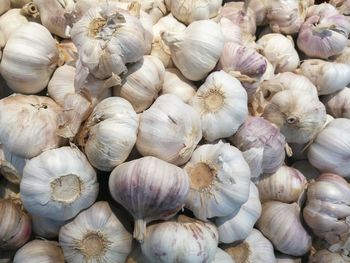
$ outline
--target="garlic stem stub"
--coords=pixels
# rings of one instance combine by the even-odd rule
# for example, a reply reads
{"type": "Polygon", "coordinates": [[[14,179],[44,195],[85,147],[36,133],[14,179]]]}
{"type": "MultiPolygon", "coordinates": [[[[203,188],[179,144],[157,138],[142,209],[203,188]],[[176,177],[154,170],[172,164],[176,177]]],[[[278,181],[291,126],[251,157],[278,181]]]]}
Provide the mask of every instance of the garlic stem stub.
{"type": "Polygon", "coordinates": [[[240,151],[236,148],[227,143],[220,142],[216,144],[207,144],[199,146],[193,153],[191,158],[184,168],[188,175],[190,183],[190,190],[186,199],[186,207],[191,210],[198,219],[204,220],[219,216],[226,216],[237,210],[248,200],[250,181],[250,172],[249,167],[240,151]]]}
{"type": "Polygon", "coordinates": [[[45,151],[38,156],[28,161],[24,169],[23,176],[20,187],[21,191],[20,194],[24,206],[31,214],[52,219],[61,221],[73,218],[82,210],[90,206],[96,200],[99,189],[95,170],[92,167],[83,153],[75,146],[71,147],[68,146],[45,151]]]}
{"type": "Polygon", "coordinates": [[[111,174],[109,180],[109,189],[113,199],[124,206],[134,218],[135,222],[134,232],[134,236],[141,244],[146,236],[146,224],[151,221],[168,219],[176,214],[184,206],[185,200],[189,190],[189,180],[187,174],[183,169],[154,157],[148,156],[121,164],[114,169],[111,174]]]}

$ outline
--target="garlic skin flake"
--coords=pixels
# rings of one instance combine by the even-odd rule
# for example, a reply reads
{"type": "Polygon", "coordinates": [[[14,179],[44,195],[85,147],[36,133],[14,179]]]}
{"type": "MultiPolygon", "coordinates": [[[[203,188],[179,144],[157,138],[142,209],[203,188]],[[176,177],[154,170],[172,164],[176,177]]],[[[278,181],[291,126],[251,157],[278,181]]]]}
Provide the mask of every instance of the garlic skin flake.
{"type": "Polygon", "coordinates": [[[177,222],[171,221],[160,223],[147,227],[147,234],[143,244],[140,245],[143,253],[150,262],[155,263],[174,263],[178,262],[185,263],[212,263],[216,254],[218,242],[218,233],[216,227],[211,223],[207,223],[181,215],[177,218],[177,222]]]}
{"type": "Polygon", "coordinates": [[[24,206],[31,214],[56,220],[66,220],[74,217],[82,210],[90,206],[96,200],[98,192],[98,184],[95,171],[89,163],[84,154],[75,147],[69,147],[68,146],[46,151],[34,158],[28,161],[24,169],[23,176],[20,187],[21,189],[21,198],[24,206]]]}
{"type": "Polygon", "coordinates": [[[59,116],[62,110],[52,99],[42,96],[15,94],[0,100],[0,140],[7,149],[14,154],[20,157],[28,159],[37,156],[43,151],[59,147],[63,144],[63,140],[56,133],[60,123],[59,116]]]}
{"type": "Polygon", "coordinates": [[[23,172],[24,167],[26,162],[24,158],[19,157],[15,155],[8,150],[0,143],[0,173],[4,178],[5,176],[6,180],[13,184],[17,185],[20,183],[23,172]]]}
{"type": "Polygon", "coordinates": [[[327,113],[334,117],[335,118],[345,118],[350,119],[350,90],[347,86],[345,88],[339,91],[332,94],[327,95],[320,98],[324,105],[325,105],[327,113]]]}
{"type": "Polygon", "coordinates": [[[248,200],[237,210],[228,216],[220,217],[215,218],[215,223],[218,228],[219,234],[219,241],[222,243],[231,243],[244,240],[249,236],[252,231],[255,224],[261,214],[261,204],[259,198],[259,192],[257,187],[251,181],[248,200]]]}
{"type": "Polygon", "coordinates": [[[190,158],[195,148],[202,137],[200,118],[194,109],[190,106],[186,104],[173,94],[164,94],[157,98],[150,108],[141,114],[139,122],[139,127],[136,144],[137,150],[144,156],[152,155],[165,161],[178,165],[181,165],[187,162],[190,158]]]}
{"type": "Polygon", "coordinates": [[[3,54],[0,66],[0,71],[7,84],[13,91],[26,94],[32,94],[40,92],[46,87],[53,72],[57,65],[62,65],[64,61],[62,55],[58,50],[56,42],[48,30],[43,26],[37,23],[32,22],[28,22],[12,33],[3,51],[3,54]]]}
{"type": "Polygon", "coordinates": [[[203,85],[200,86],[196,94],[192,99],[190,103],[194,109],[199,115],[201,119],[201,124],[203,136],[206,140],[211,141],[231,136],[235,133],[248,114],[247,101],[247,94],[239,81],[224,71],[217,72],[214,72],[209,75],[203,85]]]}
{"type": "Polygon", "coordinates": [[[33,263],[39,262],[52,263],[63,263],[65,262],[62,250],[58,243],[54,241],[40,240],[34,240],[29,242],[22,247],[17,251],[13,260],[13,263],[20,263],[24,262],[33,263]]]}
{"type": "Polygon", "coordinates": [[[184,168],[189,177],[190,185],[190,189],[186,201],[186,207],[191,210],[198,219],[205,220],[209,218],[220,216],[226,216],[232,213],[238,209],[248,200],[250,180],[250,172],[249,167],[243,157],[242,153],[236,148],[227,143],[220,142],[216,144],[207,144],[199,146],[193,153],[191,158],[184,168]]]}
{"type": "Polygon", "coordinates": [[[148,232],[146,236],[146,223],[156,220],[167,219],[175,215],[184,205],[185,200],[189,190],[189,180],[187,174],[183,169],[154,157],[148,156],[121,164],[113,170],[109,178],[109,189],[113,199],[124,206],[134,218],[135,222],[134,232],[134,236],[141,244],[148,235],[148,232]]]}
{"type": "Polygon", "coordinates": [[[176,66],[186,78],[193,81],[197,81],[205,78],[210,71],[214,68],[220,57],[223,50],[225,39],[220,27],[218,24],[210,20],[203,20],[199,21],[196,21],[190,24],[184,31],[179,33],[169,32],[165,31],[160,34],[163,40],[170,48],[172,60],[176,66]]]}

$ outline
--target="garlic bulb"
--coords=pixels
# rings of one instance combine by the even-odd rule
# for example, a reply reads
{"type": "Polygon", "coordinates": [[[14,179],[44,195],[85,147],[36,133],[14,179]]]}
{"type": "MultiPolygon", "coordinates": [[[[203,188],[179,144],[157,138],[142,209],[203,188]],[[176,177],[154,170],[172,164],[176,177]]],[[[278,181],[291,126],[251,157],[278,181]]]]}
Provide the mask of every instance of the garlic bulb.
{"type": "Polygon", "coordinates": [[[64,105],[65,97],[68,93],[69,94],[75,93],[74,83],[74,79],[76,72],[76,71],[75,67],[68,65],[64,65],[62,66],[57,68],[49,81],[47,89],[48,89],[48,95],[57,103],[62,106],[64,105]]]}
{"type": "Polygon", "coordinates": [[[10,182],[17,185],[20,183],[23,172],[23,171],[25,164],[25,159],[22,158],[15,155],[9,151],[1,144],[0,145],[0,174],[3,176],[10,182]]]}
{"type": "Polygon", "coordinates": [[[276,260],[271,242],[266,238],[257,230],[254,228],[247,238],[241,243],[237,245],[235,243],[222,245],[222,248],[233,258],[235,263],[248,263],[252,262],[257,263],[275,263],[276,260]]]}
{"type": "MultiPolygon", "coordinates": [[[[324,2],[317,5],[310,6],[307,11],[307,17],[310,17],[316,15],[320,17],[332,16],[333,15],[339,14],[339,11],[332,5],[326,2],[328,2],[329,1],[325,2],[324,2]]],[[[319,0],[318,2],[320,2],[319,0]]]]}
{"type": "Polygon", "coordinates": [[[147,109],[153,102],[157,97],[160,90],[161,90],[164,78],[165,69],[161,61],[157,57],[151,56],[144,56],[142,60],[132,65],[128,68],[128,72],[125,76],[121,84],[113,88],[113,96],[119,96],[129,101],[132,105],[137,113],[141,112],[147,109]]]}
{"type": "Polygon", "coordinates": [[[218,240],[218,233],[216,227],[211,223],[207,223],[194,219],[192,219],[182,215],[178,217],[177,222],[170,221],[153,225],[147,227],[147,234],[143,244],[141,244],[142,252],[151,263],[174,263],[178,262],[185,263],[209,263],[213,262],[217,250],[218,240]]]}
{"type": "Polygon", "coordinates": [[[275,201],[271,201],[262,204],[262,214],[257,223],[258,229],[272,242],[276,249],[283,253],[295,256],[301,256],[310,250],[311,246],[311,238],[302,225],[300,218],[300,208],[296,203],[288,204],[275,201]]]}
{"type": "Polygon", "coordinates": [[[213,0],[209,1],[203,0],[173,0],[168,3],[168,9],[173,15],[177,19],[187,25],[188,25],[195,21],[209,19],[217,16],[223,0],[213,0]]]}
{"type": "Polygon", "coordinates": [[[88,209],[82,212],[71,222],[65,225],[60,229],[59,236],[59,242],[63,250],[65,259],[69,263],[92,262],[108,263],[111,262],[124,262],[131,249],[132,238],[130,233],[126,231],[126,230],[120,221],[114,213],[107,202],[97,202],[88,209]]]}
{"type": "Polygon", "coordinates": [[[345,118],[350,119],[350,89],[346,86],[345,88],[339,91],[329,95],[321,97],[321,100],[324,104],[326,108],[327,113],[331,115],[335,118],[345,118]]]}
{"type": "Polygon", "coordinates": [[[293,257],[288,255],[278,253],[277,255],[276,253],[276,263],[302,263],[302,259],[300,258],[293,257]]]}
{"type": "Polygon", "coordinates": [[[223,51],[217,66],[217,69],[221,69],[227,72],[236,77],[240,81],[247,91],[248,95],[252,95],[258,87],[259,82],[261,78],[264,74],[266,70],[267,66],[267,60],[254,49],[230,42],[225,43],[223,51]]]}
{"type": "Polygon", "coordinates": [[[349,261],[347,260],[345,260],[341,255],[337,253],[333,253],[325,249],[321,249],[323,250],[318,251],[313,255],[309,258],[309,263],[328,263],[332,262],[337,263],[345,263],[349,261]]]}
{"type": "Polygon", "coordinates": [[[190,24],[184,31],[179,33],[169,32],[162,32],[161,36],[164,41],[169,47],[171,51],[171,56],[173,61],[176,66],[187,79],[195,81],[203,79],[214,68],[220,57],[224,46],[224,37],[220,27],[218,24],[210,20],[203,20],[199,21],[196,21],[190,24]]]}
{"type": "Polygon", "coordinates": [[[28,161],[24,169],[23,176],[20,187],[21,189],[21,198],[24,206],[31,214],[60,221],[66,220],[72,218],[82,210],[90,206],[96,200],[98,192],[98,184],[95,171],[89,163],[83,153],[74,147],[63,147],[56,149],[46,151],[34,158],[28,161]]]}
{"type": "Polygon", "coordinates": [[[228,19],[224,17],[222,17],[219,22],[219,24],[220,26],[225,39],[225,43],[232,42],[238,44],[242,43],[241,42],[241,31],[240,27],[232,22],[228,19]]]}
{"type": "Polygon", "coordinates": [[[261,37],[257,42],[259,49],[260,53],[264,56],[271,62],[275,69],[276,73],[292,71],[298,67],[300,61],[299,56],[296,50],[295,51],[293,40],[290,38],[278,33],[271,33],[261,37]]]}
{"type": "MultiPolygon", "coordinates": [[[[160,19],[166,15],[168,10],[167,9],[164,0],[151,1],[147,0],[138,0],[138,1],[141,5],[141,9],[145,11],[147,13],[152,17],[153,24],[157,23],[159,20],[160,19]]],[[[127,0],[128,2],[132,2],[132,0],[127,0]]]]}
{"type": "Polygon", "coordinates": [[[0,4],[0,15],[4,13],[8,10],[10,9],[11,1],[12,0],[3,0],[0,4]]]}
{"type": "Polygon", "coordinates": [[[123,163],[115,168],[112,172],[109,178],[109,189],[114,200],[122,204],[133,216],[135,221],[134,236],[138,241],[142,243],[145,237],[146,231],[146,224],[152,221],[162,219],[168,219],[179,211],[183,206],[189,190],[189,180],[187,174],[181,168],[163,161],[157,158],[149,156],[123,163]],[[136,191],[133,189],[139,189],[136,191]]]}
{"type": "Polygon", "coordinates": [[[259,193],[257,188],[254,183],[250,183],[250,187],[248,200],[238,209],[229,215],[228,216],[220,217],[215,218],[215,223],[218,228],[219,234],[219,241],[222,243],[232,243],[236,241],[240,241],[244,240],[249,236],[253,229],[254,225],[260,216],[261,214],[261,204],[259,198],[259,193]]]}
{"type": "Polygon", "coordinates": [[[185,78],[178,69],[174,68],[169,68],[165,69],[163,86],[162,87],[161,94],[172,94],[176,96],[182,100],[183,102],[188,103],[191,99],[196,93],[197,88],[196,87],[193,83],[185,78]]]}
{"type": "Polygon", "coordinates": [[[314,15],[306,19],[306,20],[300,29],[297,40],[297,45],[301,51],[303,51],[306,55],[310,57],[321,58],[326,59],[330,57],[341,53],[345,47],[348,37],[350,30],[350,23],[345,16],[341,15],[322,16],[314,15]]]}
{"type": "Polygon", "coordinates": [[[206,140],[210,141],[231,136],[235,133],[248,114],[247,101],[247,94],[239,81],[224,71],[218,71],[210,74],[206,79],[203,85],[201,85],[190,103],[194,109],[199,115],[201,119],[201,124],[203,136],[206,140]]]}
{"type": "Polygon", "coordinates": [[[56,41],[53,38],[48,30],[43,26],[37,23],[32,22],[28,22],[12,33],[3,51],[3,54],[0,66],[0,71],[8,86],[16,92],[28,94],[33,94],[42,91],[48,84],[50,77],[57,65],[63,65],[64,59],[58,49],[56,41]]]}
{"type": "Polygon", "coordinates": [[[52,263],[63,263],[65,262],[62,250],[58,243],[54,241],[40,240],[34,240],[29,242],[22,247],[17,251],[13,260],[13,263],[20,263],[24,262],[33,263],[39,262],[52,263]]]}
{"type": "Polygon", "coordinates": [[[235,263],[235,262],[231,256],[226,252],[223,250],[219,248],[217,248],[217,249],[213,263],[235,263]]]}
{"type": "Polygon", "coordinates": [[[301,91],[295,90],[285,90],[275,94],[264,109],[263,117],[267,120],[273,123],[279,127],[281,132],[285,137],[287,142],[300,144],[305,143],[312,139],[323,127],[323,126],[326,121],[326,111],[324,105],[317,99],[319,98],[308,94],[303,94],[301,97],[301,91]]]}
{"type": "Polygon", "coordinates": [[[189,177],[190,185],[190,190],[186,200],[186,207],[191,210],[198,219],[204,220],[218,216],[226,216],[232,213],[241,207],[248,199],[250,180],[250,170],[240,151],[236,148],[227,143],[220,142],[216,144],[207,144],[199,146],[193,153],[191,158],[184,168],[189,177]]]}
{"type": "Polygon", "coordinates": [[[325,95],[333,93],[342,89],[350,83],[350,65],[325,61],[317,59],[310,59],[304,61],[301,65],[298,73],[303,75],[310,79],[311,81],[316,87],[319,95],[325,95]]]}
{"type": "Polygon", "coordinates": [[[312,166],[322,172],[328,172],[337,174],[341,176],[346,177],[350,176],[350,164],[347,160],[350,155],[349,140],[350,142],[350,120],[341,118],[333,119],[322,131],[320,131],[315,139],[308,149],[308,159],[312,166]]]}
{"type": "Polygon", "coordinates": [[[127,72],[126,64],[136,62],[141,59],[145,52],[145,31],[139,19],[129,13],[129,11],[122,9],[112,3],[107,3],[89,9],[79,21],[75,23],[71,31],[71,37],[79,52],[79,58],[83,67],[87,68],[89,72],[97,78],[102,79],[110,77],[114,74],[119,75],[127,72]]]}
{"type": "Polygon", "coordinates": [[[274,0],[269,2],[269,7],[267,13],[267,18],[271,29],[274,32],[286,34],[290,34],[297,33],[299,29],[304,22],[308,5],[307,1],[304,0],[300,1],[286,0],[288,1],[282,0],[274,0]]]}
{"type": "Polygon", "coordinates": [[[67,223],[66,221],[58,221],[53,219],[32,215],[32,223],[33,231],[35,235],[46,239],[54,239],[58,237],[58,234],[61,227],[67,223]]]}
{"type": "Polygon", "coordinates": [[[68,25],[69,23],[64,15],[65,13],[73,9],[74,5],[74,0],[63,0],[65,1],[57,0],[33,0],[34,5],[36,5],[39,11],[40,15],[41,24],[47,28],[50,32],[63,38],[70,38],[70,28],[68,25]]]}
{"type": "Polygon", "coordinates": [[[172,14],[170,14],[161,18],[153,27],[153,36],[151,54],[153,56],[158,57],[166,68],[174,65],[171,58],[171,54],[169,46],[165,43],[161,37],[161,33],[162,31],[166,32],[179,33],[185,30],[186,26],[173,17],[172,14]]]}
{"type": "Polygon", "coordinates": [[[242,124],[233,137],[229,138],[234,145],[243,152],[243,154],[251,169],[252,177],[257,177],[263,173],[272,173],[276,172],[278,168],[282,166],[285,158],[285,139],[278,129],[269,122],[259,117],[254,117],[248,116],[243,124],[242,124]]]}
{"type": "Polygon", "coordinates": [[[77,139],[79,145],[83,147],[85,153],[91,164],[98,169],[104,171],[109,171],[126,160],[136,142],[138,123],[138,118],[130,103],[124,99],[119,97],[111,97],[102,101],[96,106],[79,133],[77,139]]]}
{"type": "Polygon", "coordinates": [[[60,123],[59,116],[61,113],[61,108],[51,99],[47,97],[41,96],[15,94],[0,100],[0,140],[7,149],[14,154],[20,157],[29,159],[38,155],[45,150],[56,148],[62,145],[63,141],[56,133],[58,127],[60,123]]]}
{"type": "Polygon", "coordinates": [[[192,107],[186,104],[174,95],[170,94],[164,94],[157,98],[150,108],[141,114],[140,118],[139,127],[136,144],[138,151],[144,156],[151,155],[166,161],[177,165],[181,165],[187,162],[190,158],[194,149],[202,137],[201,125],[199,116],[192,107]]]}
{"type": "Polygon", "coordinates": [[[27,242],[31,235],[31,220],[28,214],[23,211],[20,204],[13,200],[1,199],[0,202],[0,251],[8,249],[17,249],[27,242]]]}
{"type": "Polygon", "coordinates": [[[261,202],[268,201],[278,201],[286,203],[296,202],[307,186],[307,181],[303,174],[296,169],[291,167],[285,166],[281,166],[275,173],[271,175],[265,175],[259,178],[257,185],[259,192],[261,202]]]}

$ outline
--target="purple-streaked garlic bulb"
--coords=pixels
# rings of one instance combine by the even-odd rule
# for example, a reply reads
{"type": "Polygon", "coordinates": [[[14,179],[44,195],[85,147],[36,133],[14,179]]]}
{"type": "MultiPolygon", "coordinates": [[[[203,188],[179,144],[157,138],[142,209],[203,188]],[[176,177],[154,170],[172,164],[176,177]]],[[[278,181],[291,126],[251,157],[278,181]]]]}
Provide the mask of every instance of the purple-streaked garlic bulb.
{"type": "Polygon", "coordinates": [[[257,177],[263,173],[274,173],[283,164],[285,156],[285,138],[275,126],[261,117],[254,117],[248,116],[244,123],[230,140],[234,145],[242,151],[244,156],[250,167],[252,173],[252,177],[257,177]]]}
{"type": "Polygon", "coordinates": [[[184,205],[189,189],[189,180],[187,174],[183,169],[154,157],[149,156],[123,163],[115,168],[112,172],[109,179],[109,189],[113,198],[127,209],[134,218],[135,221],[134,236],[138,241],[142,243],[146,235],[146,224],[151,221],[170,218],[178,212],[184,205]]]}
{"type": "Polygon", "coordinates": [[[339,91],[332,94],[327,95],[320,98],[321,100],[324,104],[326,108],[327,113],[334,117],[335,118],[345,118],[350,119],[350,88],[346,87],[345,88],[339,91]]]}

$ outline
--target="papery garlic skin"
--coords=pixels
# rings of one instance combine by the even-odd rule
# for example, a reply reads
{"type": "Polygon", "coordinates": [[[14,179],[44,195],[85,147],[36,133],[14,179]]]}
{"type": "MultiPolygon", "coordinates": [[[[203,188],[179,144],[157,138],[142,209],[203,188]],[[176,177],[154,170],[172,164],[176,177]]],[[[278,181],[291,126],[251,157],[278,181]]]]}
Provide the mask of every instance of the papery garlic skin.
{"type": "Polygon", "coordinates": [[[274,253],[273,247],[270,241],[261,234],[257,229],[253,229],[247,238],[241,243],[237,245],[236,243],[221,245],[225,252],[227,252],[233,258],[235,262],[242,263],[254,262],[255,263],[275,263],[276,259],[274,253]]]}
{"type": "Polygon", "coordinates": [[[350,177],[350,165],[347,160],[350,154],[350,149],[348,145],[350,141],[350,120],[342,118],[338,118],[333,120],[321,131],[317,135],[315,139],[308,149],[307,155],[310,163],[317,169],[322,172],[326,172],[333,173],[337,174],[343,177],[350,177]]]}
{"type": "Polygon", "coordinates": [[[142,251],[148,260],[155,263],[174,263],[178,262],[187,263],[208,263],[213,262],[217,250],[218,238],[218,233],[216,227],[211,223],[206,223],[195,219],[187,218],[183,216],[179,216],[178,222],[168,221],[169,222],[160,223],[147,227],[147,234],[144,243],[141,245],[142,251]]]}
{"type": "Polygon", "coordinates": [[[80,150],[75,147],[67,147],[69,146],[46,151],[34,158],[28,161],[25,166],[21,183],[21,197],[24,207],[32,214],[56,220],[66,220],[72,218],[82,210],[90,206],[96,200],[98,192],[98,184],[95,171],[89,163],[84,154],[80,150]]]}
{"type": "Polygon", "coordinates": [[[259,46],[260,53],[268,59],[274,67],[276,73],[292,71],[298,67],[300,61],[299,56],[296,50],[295,51],[293,40],[290,38],[278,33],[271,33],[261,37],[257,42],[258,48],[259,46]]]}
{"type": "Polygon", "coordinates": [[[10,182],[17,185],[20,183],[23,172],[23,171],[25,164],[25,159],[22,158],[15,155],[8,150],[1,144],[0,145],[0,174],[3,176],[10,182]]]}
{"type": "Polygon", "coordinates": [[[87,68],[89,72],[97,78],[102,79],[110,77],[114,74],[119,75],[127,72],[126,64],[136,62],[141,59],[145,52],[145,31],[139,19],[133,16],[126,10],[120,8],[112,3],[108,3],[89,9],[84,15],[73,27],[71,31],[71,37],[79,52],[79,59],[81,60],[82,66],[87,68]]]}
{"type": "Polygon", "coordinates": [[[63,263],[65,262],[62,250],[58,243],[54,241],[40,240],[34,240],[29,242],[22,247],[17,251],[13,260],[13,263],[19,263],[23,262],[34,263],[38,262],[53,263],[63,263]]]}
{"type": "Polygon", "coordinates": [[[276,249],[283,253],[295,256],[300,256],[311,250],[311,238],[304,228],[300,220],[300,208],[296,203],[288,204],[275,201],[271,201],[262,204],[262,214],[257,224],[258,229],[272,242],[276,249]]]}
{"type": "Polygon", "coordinates": [[[171,0],[167,6],[169,10],[173,15],[177,19],[187,25],[188,25],[195,21],[209,19],[214,17],[218,15],[222,2],[222,0],[214,0],[210,1],[202,0],[171,0]]]}
{"type": "Polygon", "coordinates": [[[196,93],[197,89],[197,87],[190,81],[185,78],[178,69],[174,68],[169,68],[165,69],[164,77],[164,81],[162,87],[161,94],[172,94],[176,96],[182,100],[183,102],[188,103],[196,93]]]}
{"type": "Polygon", "coordinates": [[[326,108],[327,113],[334,117],[335,118],[345,118],[350,119],[350,89],[346,86],[345,88],[339,91],[332,94],[327,95],[320,98],[321,100],[324,104],[326,108]]]}
{"type": "Polygon", "coordinates": [[[215,223],[218,228],[219,234],[219,241],[222,243],[231,243],[244,240],[250,235],[256,222],[261,214],[261,204],[259,198],[259,193],[258,188],[253,184],[255,183],[250,183],[250,187],[248,200],[236,211],[229,215],[224,217],[218,217],[215,219],[215,223]]]}
{"type": "Polygon", "coordinates": [[[337,253],[333,253],[326,249],[323,249],[318,251],[313,255],[309,257],[309,263],[327,263],[331,262],[340,263],[345,263],[349,261],[347,260],[345,260],[341,255],[337,253]]]}
{"type": "Polygon", "coordinates": [[[61,227],[67,223],[66,221],[57,221],[53,219],[32,215],[32,223],[33,231],[35,235],[46,239],[54,239],[58,237],[58,234],[61,227]]]}
{"type": "Polygon", "coordinates": [[[4,13],[8,10],[9,10],[11,6],[10,7],[11,3],[11,0],[3,0],[0,4],[0,15],[4,13]]]}
{"type": "Polygon", "coordinates": [[[43,26],[37,23],[32,22],[28,22],[12,33],[3,51],[3,54],[0,66],[0,71],[8,86],[16,92],[27,94],[33,94],[42,91],[48,84],[50,77],[57,65],[64,64],[56,46],[56,42],[53,38],[48,30],[43,26]]]}
{"type": "Polygon", "coordinates": [[[181,165],[187,162],[190,158],[194,149],[202,137],[202,133],[200,121],[200,117],[192,107],[186,104],[174,95],[170,94],[164,94],[157,98],[150,108],[141,114],[139,122],[139,127],[136,144],[138,151],[144,156],[151,155],[166,161],[177,165],[181,165]]]}
{"type": "Polygon", "coordinates": [[[301,65],[298,73],[303,75],[310,79],[311,81],[316,87],[319,95],[324,95],[331,94],[342,89],[350,83],[350,66],[345,64],[337,63],[333,62],[329,62],[317,59],[310,59],[304,61],[301,65]]]}
{"type": "Polygon", "coordinates": [[[59,236],[59,242],[63,250],[65,259],[69,263],[92,262],[108,263],[111,262],[124,262],[131,250],[132,236],[124,227],[112,210],[107,202],[99,201],[101,202],[97,202],[88,209],[82,212],[71,222],[65,225],[60,229],[59,236]]]}
{"type": "Polygon", "coordinates": [[[31,158],[36,156],[46,150],[56,148],[63,144],[63,140],[56,133],[60,123],[59,116],[61,112],[61,108],[51,99],[47,97],[41,96],[15,94],[0,100],[0,140],[7,149],[14,154],[24,158],[31,158]]]}
{"type": "Polygon", "coordinates": [[[190,103],[194,109],[199,115],[201,119],[201,124],[203,136],[206,140],[210,141],[231,136],[235,133],[248,114],[247,101],[247,94],[239,81],[224,71],[217,72],[214,72],[209,75],[203,85],[200,86],[190,103]]]}
{"type": "Polygon", "coordinates": [[[184,168],[189,177],[190,185],[190,190],[186,199],[186,207],[191,210],[198,219],[205,220],[209,218],[220,216],[226,216],[232,213],[238,209],[248,200],[250,181],[250,170],[248,165],[244,159],[242,153],[236,148],[227,143],[220,142],[216,144],[207,144],[199,146],[193,153],[191,158],[184,168]]]}
{"type": "Polygon", "coordinates": [[[161,61],[157,57],[151,56],[144,56],[142,61],[136,63],[132,65],[128,68],[128,73],[124,76],[123,81],[120,85],[113,88],[113,95],[122,97],[130,102],[137,113],[139,113],[147,109],[153,102],[158,96],[159,91],[161,90],[164,78],[165,69],[161,61]]]}
{"type": "Polygon", "coordinates": [[[260,198],[262,202],[267,201],[280,201],[285,203],[296,202],[307,186],[307,181],[303,174],[296,169],[286,166],[281,166],[275,173],[271,175],[265,175],[259,178],[259,181],[257,181],[257,186],[259,190],[260,198]]]}
{"type": "Polygon", "coordinates": [[[0,47],[3,48],[13,32],[15,32],[21,26],[27,23],[29,21],[28,20],[25,16],[21,14],[21,9],[11,9],[4,14],[0,16],[0,33],[2,36],[3,41],[0,41],[0,47]]]}
{"type": "Polygon", "coordinates": [[[214,68],[220,57],[224,46],[224,36],[219,25],[211,20],[202,20],[200,21],[196,21],[190,24],[182,33],[162,32],[161,36],[163,40],[169,47],[171,51],[171,56],[173,61],[176,66],[187,79],[195,81],[203,79],[214,68]]]}
{"type": "Polygon", "coordinates": [[[141,244],[146,236],[146,223],[156,220],[167,219],[177,213],[184,205],[185,199],[189,190],[189,180],[187,174],[183,169],[154,157],[148,156],[121,164],[113,170],[109,179],[109,189],[114,200],[123,205],[133,216],[135,221],[134,236],[141,244]]]}

